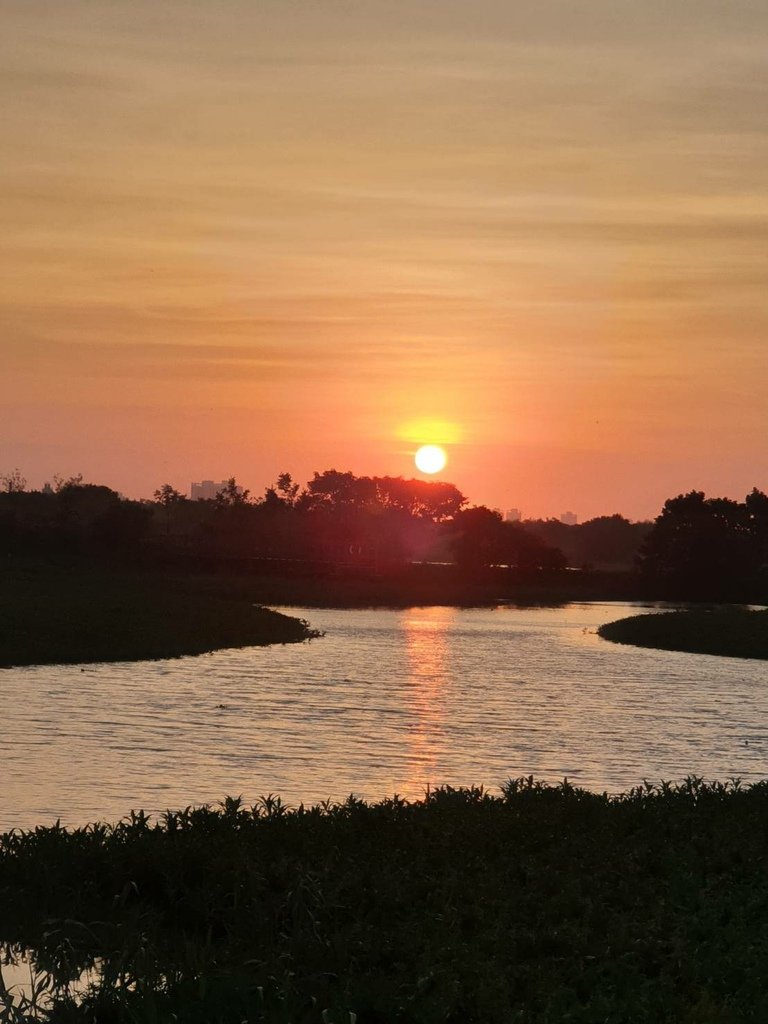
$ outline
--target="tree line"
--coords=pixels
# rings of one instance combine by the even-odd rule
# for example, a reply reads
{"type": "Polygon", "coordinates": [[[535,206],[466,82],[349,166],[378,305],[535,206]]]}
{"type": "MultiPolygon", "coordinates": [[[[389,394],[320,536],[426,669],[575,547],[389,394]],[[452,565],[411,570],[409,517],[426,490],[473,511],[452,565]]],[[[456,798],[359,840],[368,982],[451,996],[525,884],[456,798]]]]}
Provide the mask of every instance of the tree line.
{"type": "Polygon", "coordinates": [[[5,553],[144,559],[147,564],[277,563],[275,571],[298,563],[379,570],[416,561],[450,562],[468,571],[497,566],[524,571],[560,571],[569,568],[632,571],[646,596],[698,600],[763,600],[768,592],[768,496],[755,488],[742,502],[693,491],[667,500],[654,523],[633,523],[619,515],[602,516],[574,526],[552,520],[505,522],[497,510],[470,504],[464,494],[452,483],[386,476],[362,476],[332,469],[316,473],[303,487],[285,472],[260,495],[253,495],[230,477],[213,500],[193,501],[167,483],[156,489],[152,501],[129,501],[107,486],[85,482],[82,477],[56,478],[41,491],[28,490],[21,472],[0,475],[0,545],[5,553]]]}
{"type": "Polygon", "coordinates": [[[715,601],[751,601],[763,604],[768,597],[768,495],[755,488],[741,501],[718,497],[707,498],[704,492],[695,490],[667,500],[638,553],[637,566],[641,578],[652,584],[660,595],[675,599],[715,601]]]}
{"type": "Polygon", "coordinates": [[[106,486],[84,482],[82,478],[58,479],[42,491],[28,491],[19,472],[0,478],[0,541],[7,552],[144,558],[155,562],[205,563],[259,561],[357,567],[379,570],[417,560],[455,562],[470,569],[496,565],[527,569],[562,569],[566,561],[563,553],[519,524],[503,522],[500,513],[482,506],[468,507],[468,499],[451,483],[386,476],[361,476],[333,469],[316,472],[303,488],[286,472],[256,497],[231,477],[212,500],[191,500],[167,483],[156,489],[153,501],[131,501],[106,486]]]}

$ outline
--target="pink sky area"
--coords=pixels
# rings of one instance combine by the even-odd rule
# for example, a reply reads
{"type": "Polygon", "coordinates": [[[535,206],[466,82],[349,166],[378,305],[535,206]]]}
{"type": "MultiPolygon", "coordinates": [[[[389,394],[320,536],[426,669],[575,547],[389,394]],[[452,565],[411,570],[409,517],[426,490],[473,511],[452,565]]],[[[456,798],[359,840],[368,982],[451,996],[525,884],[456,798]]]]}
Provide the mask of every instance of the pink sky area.
{"type": "Polygon", "coordinates": [[[546,517],[573,508],[581,518],[617,511],[635,519],[655,516],[665,497],[694,488],[741,498],[755,485],[767,490],[768,292],[768,67],[765,56],[768,5],[757,2],[573,0],[453,0],[328,2],[143,0],[7,0],[3,8],[0,299],[0,474],[18,466],[32,485],[76,472],[138,498],[167,481],[186,491],[192,479],[235,477],[258,494],[283,470],[302,481],[331,466],[364,474],[414,475],[413,453],[420,442],[444,443],[450,459],[444,474],[474,501],[546,517]]]}

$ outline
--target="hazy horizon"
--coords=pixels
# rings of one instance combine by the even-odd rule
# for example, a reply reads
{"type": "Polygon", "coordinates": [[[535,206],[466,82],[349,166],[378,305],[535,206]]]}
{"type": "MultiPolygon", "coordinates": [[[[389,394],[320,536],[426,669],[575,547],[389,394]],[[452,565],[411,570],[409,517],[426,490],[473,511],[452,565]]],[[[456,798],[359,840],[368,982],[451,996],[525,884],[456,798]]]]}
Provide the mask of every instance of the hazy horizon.
{"type": "MultiPolygon", "coordinates": [[[[508,512],[520,512],[520,521],[558,520],[562,517],[575,514],[579,525],[595,518],[612,516],[618,514],[631,522],[652,522],[662,512],[662,505],[647,517],[634,517],[617,508],[606,508],[588,515],[582,515],[572,506],[564,506],[560,509],[533,510],[525,506],[506,504],[495,506],[468,493],[444,473],[433,476],[424,474],[415,469],[400,474],[354,474],[361,477],[395,476],[405,479],[432,481],[449,484],[458,488],[467,500],[466,509],[480,504],[491,508],[506,517],[508,512]]],[[[108,480],[87,479],[81,473],[70,479],[78,484],[105,486],[117,492],[124,500],[157,501],[157,493],[168,481],[147,493],[127,494],[108,480]]],[[[255,482],[234,476],[238,489],[246,492],[248,501],[257,503],[263,500],[267,491],[275,487],[277,479],[255,482]]],[[[183,497],[192,500],[207,500],[191,497],[192,484],[213,483],[225,487],[232,478],[231,473],[220,476],[204,476],[186,483],[180,482],[175,488],[183,497]]],[[[47,486],[56,488],[69,481],[60,475],[39,481],[29,481],[17,466],[13,468],[21,475],[25,491],[39,491],[47,486]]],[[[731,495],[705,493],[706,498],[728,498],[742,503],[748,493],[731,495]]],[[[298,479],[291,475],[292,482],[303,492],[311,480],[298,479]]],[[[342,466],[333,466],[317,471],[321,474],[327,471],[349,472],[342,466]]],[[[681,493],[667,494],[667,498],[681,497],[681,493]]],[[[699,492],[702,488],[690,488],[699,492]]]]}
{"type": "Polygon", "coordinates": [[[582,520],[617,511],[634,520],[654,518],[666,498],[694,488],[741,499],[754,485],[768,490],[764,408],[768,371],[766,266],[768,79],[764,57],[768,7],[760,2],[524,2],[428,0],[413,6],[365,0],[350,4],[231,0],[218,4],[9,0],[3,8],[4,153],[0,160],[5,230],[0,291],[0,371],[5,385],[0,474],[18,466],[32,485],[77,473],[134,497],[147,497],[165,481],[186,492],[192,480],[232,476],[257,493],[285,470],[301,482],[331,466],[367,475],[414,476],[412,454],[418,442],[444,443],[450,461],[443,474],[474,501],[536,517],[574,510],[582,520]]]}

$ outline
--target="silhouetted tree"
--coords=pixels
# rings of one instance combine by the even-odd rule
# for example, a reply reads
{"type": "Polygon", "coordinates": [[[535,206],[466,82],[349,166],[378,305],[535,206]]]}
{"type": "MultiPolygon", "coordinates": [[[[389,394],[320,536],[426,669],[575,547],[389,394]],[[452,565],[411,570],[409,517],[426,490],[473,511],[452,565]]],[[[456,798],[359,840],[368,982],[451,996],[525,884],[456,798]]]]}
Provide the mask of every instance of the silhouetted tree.
{"type": "Polygon", "coordinates": [[[301,485],[293,481],[290,473],[280,473],[275,484],[266,488],[265,493],[260,505],[263,510],[275,513],[295,508],[301,485]]]}
{"type": "Polygon", "coordinates": [[[104,485],[66,483],[58,493],[59,504],[67,516],[76,518],[84,524],[90,525],[96,517],[109,508],[119,504],[121,499],[119,493],[104,485]]]}
{"type": "Polygon", "coordinates": [[[466,503],[467,499],[454,484],[445,482],[384,476],[373,478],[376,488],[377,501],[385,508],[396,509],[416,518],[436,523],[442,523],[456,516],[466,503]]]}
{"type": "Polygon", "coordinates": [[[22,475],[18,468],[1,476],[0,477],[0,487],[7,493],[11,494],[24,492],[26,490],[27,482],[26,478],[22,475]]]}
{"type": "Polygon", "coordinates": [[[505,556],[503,564],[522,570],[537,570],[542,569],[558,571],[566,568],[568,561],[559,547],[547,543],[529,532],[520,523],[504,523],[505,535],[505,556]]]}
{"type": "Polygon", "coordinates": [[[622,566],[631,567],[641,544],[650,529],[650,523],[632,523],[620,514],[596,517],[576,526],[577,541],[582,555],[581,563],[611,567],[622,566]]]}
{"type": "Polygon", "coordinates": [[[298,505],[302,511],[311,512],[323,511],[337,513],[363,509],[376,502],[376,484],[370,477],[358,477],[350,471],[342,472],[332,469],[320,473],[316,472],[299,498],[298,505]]]}
{"type": "Polygon", "coordinates": [[[275,490],[278,495],[287,506],[292,507],[295,505],[300,489],[300,485],[294,482],[289,472],[279,474],[275,487],[275,490]]]}
{"type": "MultiPolygon", "coordinates": [[[[639,565],[644,575],[660,585],[671,596],[710,600],[735,598],[755,583],[755,538],[746,504],[723,498],[706,499],[704,492],[692,491],[666,501],[641,550],[639,565]]],[[[758,499],[753,499],[753,508],[761,504],[758,499]]]]}
{"type": "Polygon", "coordinates": [[[167,483],[154,491],[154,497],[157,503],[163,510],[163,516],[165,528],[166,538],[170,536],[174,515],[181,505],[187,503],[187,497],[167,483]]]}
{"type": "Polygon", "coordinates": [[[501,563],[504,555],[504,525],[501,514],[484,506],[474,506],[456,513],[451,525],[452,545],[457,563],[464,566],[483,567],[501,563]]]}
{"type": "Polygon", "coordinates": [[[482,568],[494,565],[523,570],[550,569],[560,569],[565,567],[566,561],[561,551],[529,533],[519,523],[505,523],[499,513],[484,506],[476,506],[459,512],[454,518],[450,526],[453,551],[458,564],[468,567],[482,568]]]}
{"type": "Polygon", "coordinates": [[[239,486],[236,481],[235,477],[230,477],[222,488],[216,493],[216,505],[221,508],[243,506],[249,504],[249,499],[250,491],[239,486]]]}
{"type": "Polygon", "coordinates": [[[165,508],[186,500],[187,497],[167,483],[155,490],[153,495],[156,501],[165,508]]]}
{"type": "Polygon", "coordinates": [[[619,514],[596,517],[581,524],[569,525],[555,519],[526,521],[522,524],[526,530],[550,545],[562,550],[570,566],[610,569],[624,568],[628,570],[633,567],[641,545],[651,528],[651,524],[644,522],[631,522],[619,514]]]}
{"type": "Polygon", "coordinates": [[[745,504],[750,531],[753,537],[756,567],[762,579],[768,578],[768,495],[754,488],[745,500],[745,504]]]}
{"type": "Polygon", "coordinates": [[[66,488],[84,486],[84,481],[83,474],[78,474],[65,478],[58,474],[54,474],[54,492],[59,493],[66,488]]]}

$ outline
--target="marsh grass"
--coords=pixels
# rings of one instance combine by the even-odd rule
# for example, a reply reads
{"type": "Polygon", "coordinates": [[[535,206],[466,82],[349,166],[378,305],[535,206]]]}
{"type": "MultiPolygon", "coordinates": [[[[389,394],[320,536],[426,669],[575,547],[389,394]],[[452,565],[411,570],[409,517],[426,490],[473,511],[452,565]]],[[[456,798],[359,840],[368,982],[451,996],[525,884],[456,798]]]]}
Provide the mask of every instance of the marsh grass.
{"type": "Polygon", "coordinates": [[[741,658],[768,659],[768,610],[757,611],[740,608],[717,608],[679,611],[651,615],[645,614],[626,618],[601,626],[597,633],[605,639],[617,643],[668,650],[741,658]]]}
{"type": "Polygon", "coordinates": [[[302,641],[317,635],[305,622],[256,605],[246,589],[215,577],[176,578],[89,569],[67,571],[47,566],[6,573],[0,580],[0,667],[154,659],[200,654],[222,648],[302,641]]]}
{"type": "Polygon", "coordinates": [[[416,803],[394,798],[370,805],[356,799],[291,810],[271,795],[250,808],[230,797],[220,807],[185,808],[152,821],[139,811],[114,826],[99,824],[69,831],[57,826],[7,834],[0,839],[0,937],[32,952],[37,970],[51,974],[53,999],[43,1018],[52,1021],[274,1022],[304,1024],[475,1022],[596,1023],[768,1021],[768,782],[745,788],[690,778],[682,785],[644,786],[614,797],[522,779],[508,783],[499,797],[478,789],[436,789],[416,803]],[[100,981],[79,997],[65,986],[98,961],[100,981]]]}

